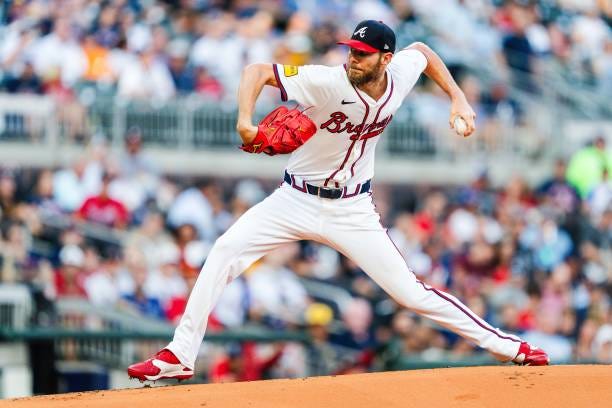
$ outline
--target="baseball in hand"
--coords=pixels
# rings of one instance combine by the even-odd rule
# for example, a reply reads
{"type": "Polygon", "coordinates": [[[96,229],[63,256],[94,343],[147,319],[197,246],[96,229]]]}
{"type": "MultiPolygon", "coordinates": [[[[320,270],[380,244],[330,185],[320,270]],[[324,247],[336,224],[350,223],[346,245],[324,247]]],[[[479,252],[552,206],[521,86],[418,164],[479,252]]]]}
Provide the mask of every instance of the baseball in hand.
{"type": "Polygon", "coordinates": [[[465,136],[467,129],[467,124],[464,119],[459,116],[457,116],[453,122],[453,126],[457,134],[458,134],[465,137],[465,136]]]}

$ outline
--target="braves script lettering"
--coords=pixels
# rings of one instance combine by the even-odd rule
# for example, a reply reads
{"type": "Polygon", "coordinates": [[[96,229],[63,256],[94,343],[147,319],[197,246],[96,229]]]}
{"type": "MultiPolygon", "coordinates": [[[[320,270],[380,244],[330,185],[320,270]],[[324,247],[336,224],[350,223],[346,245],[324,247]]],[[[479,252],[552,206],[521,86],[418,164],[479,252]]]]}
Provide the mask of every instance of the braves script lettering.
{"type": "Polygon", "coordinates": [[[326,129],[331,133],[348,133],[351,140],[362,140],[377,136],[381,134],[392,119],[393,116],[391,115],[377,122],[366,124],[355,125],[348,121],[348,117],[344,112],[337,111],[330,114],[330,119],[324,122],[320,125],[320,129],[326,129]]]}

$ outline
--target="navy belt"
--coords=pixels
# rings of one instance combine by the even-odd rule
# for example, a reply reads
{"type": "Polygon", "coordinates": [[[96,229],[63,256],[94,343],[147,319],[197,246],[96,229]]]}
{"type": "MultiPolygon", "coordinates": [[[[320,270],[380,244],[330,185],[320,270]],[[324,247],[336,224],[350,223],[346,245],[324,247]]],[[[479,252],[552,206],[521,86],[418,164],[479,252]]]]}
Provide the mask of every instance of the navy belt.
{"type": "Polygon", "coordinates": [[[348,198],[353,197],[359,194],[370,192],[371,180],[367,180],[366,182],[357,184],[353,191],[347,191],[347,187],[339,188],[329,188],[312,185],[302,181],[301,185],[297,184],[294,177],[285,170],[284,179],[285,182],[294,188],[302,192],[318,196],[322,198],[333,199],[348,198]]]}

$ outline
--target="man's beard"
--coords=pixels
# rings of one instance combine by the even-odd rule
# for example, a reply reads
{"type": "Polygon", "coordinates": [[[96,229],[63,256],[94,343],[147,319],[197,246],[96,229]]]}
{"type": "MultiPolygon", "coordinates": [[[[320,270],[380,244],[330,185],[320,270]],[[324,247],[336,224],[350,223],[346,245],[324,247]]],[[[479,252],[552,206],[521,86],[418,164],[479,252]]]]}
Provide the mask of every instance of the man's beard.
{"type": "Polygon", "coordinates": [[[376,66],[371,70],[367,72],[361,71],[357,74],[349,68],[348,78],[351,83],[356,86],[360,86],[373,81],[379,78],[381,74],[382,68],[381,70],[381,65],[380,59],[376,66]]]}

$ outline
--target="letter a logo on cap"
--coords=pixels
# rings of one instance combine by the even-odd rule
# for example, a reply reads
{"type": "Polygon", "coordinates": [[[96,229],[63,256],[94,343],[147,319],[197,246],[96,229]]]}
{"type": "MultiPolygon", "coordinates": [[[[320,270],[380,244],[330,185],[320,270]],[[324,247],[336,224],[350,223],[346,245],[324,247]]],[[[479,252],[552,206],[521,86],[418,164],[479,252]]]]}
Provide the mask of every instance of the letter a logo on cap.
{"type": "Polygon", "coordinates": [[[355,32],[354,32],[353,36],[359,34],[360,38],[364,38],[365,36],[365,31],[366,31],[368,27],[363,27],[361,28],[355,32]]]}

